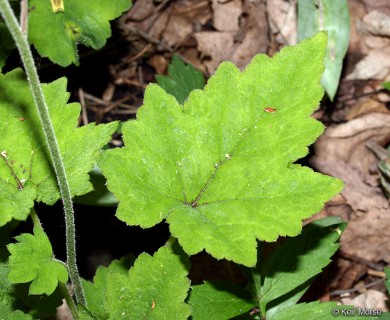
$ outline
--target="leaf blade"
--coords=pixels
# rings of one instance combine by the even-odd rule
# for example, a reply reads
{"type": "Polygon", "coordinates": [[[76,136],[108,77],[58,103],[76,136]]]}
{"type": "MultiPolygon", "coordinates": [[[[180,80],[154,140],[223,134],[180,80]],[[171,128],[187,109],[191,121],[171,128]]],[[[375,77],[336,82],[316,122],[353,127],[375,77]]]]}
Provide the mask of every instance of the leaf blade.
{"type": "MultiPolygon", "coordinates": [[[[260,294],[261,298],[260,303],[262,310],[267,310],[267,305],[279,298],[293,291],[303,284],[306,289],[308,288],[307,282],[311,282],[317,274],[321,272],[323,268],[331,262],[330,259],[339,247],[338,241],[342,232],[347,224],[335,217],[331,217],[315,221],[303,228],[302,234],[294,238],[288,239],[269,256],[261,266],[261,277],[263,281],[260,294]]],[[[295,304],[300,296],[293,296],[290,305],[295,304]]],[[[267,316],[275,312],[271,310],[267,316]]],[[[303,295],[304,291],[301,291],[299,295],[303,295]]]]}
{"type": "Polygon", "coordinates": [[[48,0],[45,2],[33,0],[29,2],[29,40],[36,48],[41,56],[50,58],[50,60],[64,67],[74,63],[77,65],[79,60],[77,49],[77,45],[81,43],[86,46],[98,49],[104,46],[107,38],[111,35],[111,31],[109,21],[117,17],[131,6],[131,1],[127,0],[118,0],[113,2],[104,0],[90,1],[81,1],[69,0],[65,2],[65,8],[63,12],[54,13],[48,0]]]}
{"type": "Polygon", "coordinates": [[[312,35],[321,30],[327,30],[329,38],[327,48],[327,54],[325,58],[325,64],[326,68],[323,76],[321,82],[329,97],[333,102],[340,80],[343,60],[348,49],[350,28],[349,25],[349,11],[347,1],[334,1],[322,0],[317,2],[310,0],[298,0],[298,39],[301,40],[312,35]]]}
{"type": "Polygon", "coordinates": [[[160,75],[156,75],[156,78],[158,85],[174,96],[180,104],[183,104],[189,95],[192,90],[199,89],[203,89],[204,85],[204,79],[202,73],[194,68],[191,64],[186,64],[176,55],[174,55],[171,62],[168,67],[168,76],[160,75]]]}
{"type": "MultiPolygon", "coordinates": [[[[0,144],[0,206],[0,226],[14,218],[21,221],[26,219],[36,199],[52,206],[60,197],[56,179],[51,164],[51,159],[36,108],[27,82],[23,73],[19,68],[4,75],[0,74],[0,94],[3,98],[0,102],[0,133],[2,137],[0,144]]],[[[49,84],[41,85],[45,96],[63,159],[72,196],[84,194],[92,190],[88,173],[101,153],[101,148],[108,143],[119,123],[115,122],[105,125],[98,125],[92,124],[77,129],[80,106],[74,103],[67,104],[69,95],[66,91],[66,79],[62,78],[49,84]]]]}
{"type": "Polygon", "coordinates": [[[6,245],[11,255],[9,259],[10,271],[7,277],[11,283],[26,283],[31,281],[29,292],[32,295],[45,294],[49,295],[53,293],[59,282],[65,283],[68,279],[68,274],[65,266],[54,259],[50,242],[43,230],[38,227],[34,227],[34,235],[30,234],[24,234],[14,237],[19,243],[6,245]]]}
{"type": "Polygon", "coordinates": [[[245,313],[255,306],[256,306],[256,302],[244,288],[229,282],[219,281],[207,282],[203,283],[205,284],[193,286],[190,295],[188,302],[192,306],[192,311],[191,315],[194,320],[206,319],[230,319],[245,313]]]}
{"type": "Polygon", "coordinates": [[[108,182],[108,187],[119,201],[117,217],[129,224],[150,227],[165,219],[170,225],[170,230],[188,254],[194,254],[204,249],[218,259],[224,258],[252,267],[256,262],[256,239],[272,241],[281,235],[295,236],[301,231],[301,220],[319,211],[327,200],[341,189],[341,182],[308,169],[291,163],[307,154],[307,147],[323,132],[323,125],[310,117],[324,93],[319,83],[323,69],[326,35],[321,33],[293,48],[287,47],[271,59],[263,55],[257,56],[242,74],[232,63],[222,63],[203,91],[193,91],[184,105],[180,106],[175,99],[156,85],[150,85],[145,92],[144,104],[137,113],[137,120],[124,123],[122,130],[125,144],[125,148],[105,152],[99,164],[108,182]],[[120,176],[115,173],[113,163],[124,172],[120,176]],[[272,106],[277,111],[270,113],[264,110],[272,106]]]}
{"type": "Polygon", "coordinates": [[[190,308],[185,302],[190,283],[188,278],[186,278],[189,268],[189,261],[187,256],[178,248],[177,244],[163,246],[152,257],[144,253],[139,256],[127,275],[115,272],[109,274],[107,280],[107,297],[106,308],[110,315],[109,319],[117,319],[123,317],[130,319],[140,319],[146,317],[149,319],[164,319],[168,316],[173,316],[178,319],[185,319],[189,317],[190,313],[190,308]]]}

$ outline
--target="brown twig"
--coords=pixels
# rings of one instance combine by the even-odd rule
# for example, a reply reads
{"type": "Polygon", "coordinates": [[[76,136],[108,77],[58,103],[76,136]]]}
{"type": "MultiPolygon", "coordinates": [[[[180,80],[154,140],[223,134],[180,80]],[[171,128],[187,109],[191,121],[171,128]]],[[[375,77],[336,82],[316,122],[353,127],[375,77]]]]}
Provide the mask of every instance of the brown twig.
{"type": "Polygon", "coordinates": [[[363,286],[356,288],[347,289],[341,290],[335,290],[331,292],[330,291],[330,296],[344,295],[347,294],[361,291],[363,287],[364,288],[366,289],[376,285],[384,281],[386,279],[379,279],[377,280],[376,280],[363,286]]]}
{"type": "Polygon", "coordinates": [[[88,122],[87,110],[85,100],[84,92],[82,88],[79,88],[78,92],[79,96],[80,103],[82,108],[82,120],[84,125],[86,125],[90,122],[88,122]]]}
{"type": "Polygon", "coordinates": [[[152,49],[152,44],[148,43],[150,44],[148,44],[137,53],[133,56],[129,58],[128,58],[126,62],[129,63],[130,63],[138,59],[144,55],[151,47],[152,49]]]}
{"type": "Polygon", "coordinates": [[[340,253],[340,257],[347,260],[356,262],[362,264],[367,265],[369,268],[380,271],[383,271],[383,265],[376,263],[370,261],[353,255],[347,253],[341,250],[340,253]]]}
{"type": "Polygon", "coordinates": [[[131,32],[137,35],[141,38],[150,43],[160,46],[166,50],[170,52],[171,52],[174,50],[166,44],[164,42],[157,39],[144,32],[139,30],[132,26],[129,26],[125,24],[120,24],[119,26],[123,29],[131,32]]]}
{"type": "Polygon", "coordinates": [[[23,33],[27,35],[28,29],[28,0],[21,0],[20,7],[20,26],[23,33]]]}

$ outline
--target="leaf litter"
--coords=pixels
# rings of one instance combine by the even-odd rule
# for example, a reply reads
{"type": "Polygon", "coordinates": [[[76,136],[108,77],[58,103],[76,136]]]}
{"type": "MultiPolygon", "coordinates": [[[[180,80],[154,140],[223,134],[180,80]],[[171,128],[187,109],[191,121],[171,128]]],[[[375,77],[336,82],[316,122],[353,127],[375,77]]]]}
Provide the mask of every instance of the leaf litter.
{"type": "MultiPolygon", "coordinates": [[[[379,294],[386,292],[383,282],[376,283],[384,278],[383,267],[390,264],[388,246],[390,235],[389,202],[380,185],[376,157],[365,145],[371,139],[384,148],[390,141],[389,94],[379,84],[390,79],[388,24],[384,23],[390,18],[390,6],[388,1],[350,0],[349,5],[351,20],[351,38],[340,86],[333,104],[324,100],[314,117],[325,123],[327,127],[324,135],[315,143],[309,164],[316,170],[345,180],[344,192],[330,201],[317,216],[337,215],[350,223],[341,239],[341,250],[334,263],[335,272],[332,281],[326,282],[321,300],[341,300],[341,294],[349,296],[349,303],[363,299],[363,305],[387,310],[379,294]]],[[[164,1],[139,0],[134,3],[134,7],[117,22],[123,36],[132,46],[131,51],[116,64],[111,65],[111,82],[119,89],[127,85],[142,90],[149,81],[154,82],[152,72],[165,73],[173,53],[178,54],[184,61],[193,65],[207,77],[213,74],[222,60],[230,60],[243,69],[256,53],[266,53],[271,55],[285,45],[295,43],[297,31],[294,2],[278,1],[251,1],[247,0],[221,1],[194,0],[164,1]]]]}

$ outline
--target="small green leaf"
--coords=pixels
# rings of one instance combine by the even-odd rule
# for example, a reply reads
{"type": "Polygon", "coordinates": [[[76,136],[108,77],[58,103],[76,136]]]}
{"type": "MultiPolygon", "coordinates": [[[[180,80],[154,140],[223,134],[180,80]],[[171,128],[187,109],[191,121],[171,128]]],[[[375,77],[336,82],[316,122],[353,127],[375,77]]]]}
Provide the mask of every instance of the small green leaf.
{"type": "Polygon", "coordinates": [[[251,309],[256,306],[256,300],[243,288],[230,282],[218,281],[212,282],[205,282],[205,284],[193,286],[190,295],[188,302],[192,309],[191,315],[193,320],[211,319],[216,320],[220,319],[222,320],[229,319],[247,312],[251,309]]]}
{"type": "Polygon", "coordinates": [[[106,309],[110,315],[109,320],[124,319],[187,319],[190,314],[190,308],[185,302],[190,285],[189,279],[186,277],[189,269],[189,262],[188,258],[176,244],[167,245],[159,249],[152,257],[145,253],[141,254],[137,259],[127,275],[115,272],[108,273],[107,284],[106,309]]]}
{"type": "Polygon", "coordinates": [[[29,3],[29,40],[36,48],[41,56],[47,57],[52,61],[62,66],[67,66],[74,62],[77,66],[79,60],[77,50],[79,44],[97,49],[102,48],[105,44],[107,39],[111,34],[110,24],[109,21],[114,19],[130,8],[131,4],[131,0],[117,0],[113,1],[107,0],[85,0],[81,1],[73,0],[68,0],[64,2],[64,11],[54,12],[52,7],[50,1],[32,0],[29,3]]]}
{"type": "MultiPolygon", "coordinates": [[[[305,288],[307,288],[306,282],[321,272],[323,268],[331,262],[330,258],[336,252],[339,247],[338,241],[346,224],[336,217],[331,217],[312,222],[304,227],[301,235],[288,239],[269,256],[261,265],[261,277],[263,282],[259,296],[261,297],[260,306],[263,313],[267,310],[272,302],[297,288],[301,285],[305,284],[305,288]]],[[[294,294],[292,297],[290,305],[295,304],[300,297],[294,294]]],[[[267,313],[267,317],[274,312],[267,313]]],[[[301,295],[305,291],[300,291],[301,295]]],[[[278,308],[279,313],[281,308],[278,308]]]]}
{"type": "Polygon", "coordinates": [[[381,86],[385,88],[386,90],[390,91],[390,82],[384,82],[380,84],[382,85],[381,86]]]}
{"type": "Polygon", "coordinates": [[[180,104],[183,104],[188,97],[191,91],[197,89],[203,89],[205,82],[202,73],[194,68],[191,64],[186,64],[175,54],[172,59],[171,63],[168,67],[168,76],[160,75],[156,75],[156,79],[159,86],[160,86],[167,92],[175,97],[180,104]]]}
{"type": "Polygon", "coordinates": [[[109,316],[108,311],[106,311],[104,303],[105,303],[107,278],[108,274],[113,272],[127,276],[130,268],[134,263],[135,259],[132,255],[128,255],[118,260],[113,260],[108,268],[101,266],[98,268],[92,282],[82,279],[82,283],[84,291],[88,305],[88,310],[98,317],[100,319],[107,319],[109,316]]]}
{"type": "Polygon", "coordinates": [[[119,201],[117,217],[128,224],[151,227],[165,219],[169,224],[172,235],[176,237],[186,253],[190,255],[198,253],[204,249],[218,259],[225,258],[247,266],[254,266],[256,262],[256,239],[273,241],[280,236],[295,236],[301,232],[302,220],[318,212],[325,202],[342,189],[342,181],[314,172],[310,169],[293,163],[308,154],[308,148],[323,131],[323,125],[309,116],[317,107],[324,91],[319,83],[323,69],[323,62],[327,40],[326,33],[320,33],[314,37],[294,47],[286,47],[272,58],[262,55],[257,55],[242,73],[230,62],[223,62],[204,89],[193,91],[183,106],[158,86],[151,84],[145,92],[144,105],[138,110],[137,119],[126,122],[122,129],[125,147],[106,151],[98,164],[107,179],[108,188],[119,201]]]}
{"type": "Polygon", "coordinates": [[[349,45],[349,12],[347,0],[298,0],[298,41],[311,36],[320,30],[324,30],[328,31],[328,38],[327,53],[325,59],[325,71],[321,82],[330,99],[333,100],[339,84],[342,68],[343,61],[349,45]]]}
{"type": "MultiPolygon", "coordinates": [[[[56,179],[52,168],[50,155],[30,89],[24,75],[21,70],[17,69],[4,75],[0,74],[0,132],[1,137],[0,144],[0,227],[13,218],[17,220],[25,220],[34,204],[34,200],[41,201],[50,205],[54,204],[60,197],[56,179]]],[[[88,172],[93,168],[94,164],[101,153],[101,148],[108,143],[118,124],[117,122],[97,126],[93,123],[77,129],[80,107],[77,103],[66,104],[70,95],[66,91],[66,79],[62,78],[52,83],[42,86],[60,148],[66,170],[68,181],[73,196],[85,194],[92,190],[88,172]]]]}
{"type": "Polygon", "coordinates": [[[105,301],[106,289],[106,281],[109,270],[108,268],[100,266],[96,271],[96,273],[93,279],[93,283],[89,281],[82,279],[82,284],[84,289],[84,293],[88,304],[88,310],[103,319],[108,319],[108,314],[105,309],[103,302],[105,301]]]}
{"type": "Polygon", "coordinates": [[[31,295],[45,294],[49,295],[53,293],[59,282],[66,283],[68,278],[68,274],[65,266],[54,259],[51,245],[48,238],[42,229],[34,227],[34,235],[30,234],[23,234],[14,238],[19,242],[15,244],[9,244],[7,247],[11,255],[9,259],[10,271],[7,277],[11,283],[26,283],[32,281],[29,291],[31,295]]]}

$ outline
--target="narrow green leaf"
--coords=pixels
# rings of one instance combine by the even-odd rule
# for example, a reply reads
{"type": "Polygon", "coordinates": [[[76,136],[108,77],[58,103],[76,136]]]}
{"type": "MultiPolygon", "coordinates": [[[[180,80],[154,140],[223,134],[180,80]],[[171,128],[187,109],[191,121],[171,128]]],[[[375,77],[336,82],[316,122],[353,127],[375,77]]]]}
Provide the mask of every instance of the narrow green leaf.
{"type": "Polygon", "coordinates": [[[207,320],[211,319],[216,320],[220,319],[222,320],[229,319],[247,312],[251,309],[256,306],[256,300],[243,288],[230,282],[220,281],[216,281],[212,282],[206,282],[202,285],[193,286],[190,295],[188,302],[192,309],[191,315],[193,320],[207,320]]]}
{"type": "Polygon", "coordinates": [[[386,279],[385,284],[388,291],[390,294],[390,268],[384,268],[384,271],[386,275],[386,279]]]}
{"type": "MultiPolygon", "coordinates": [[[[21,221],[26,219],[35,200],[51,205],[61,198],[53,172],[49,153],[38,116],[29,87],[21,70],[17,69],[4,75],[0,74],[0,132],[1,137],[0,144],[0,226],[14,218],[21,221]]],[[[77,103],[66,104],[70,95],[66,91],[66,79],[62,78],[52,83],[42,86],[49,109],[50,114],[59,144],[66,170],[68,180],[73,196],[84,194],[92,190],[88,172],[93,168],[94,164],[101,153],[101,148],[108,143],[118,124],[117,122],[97,126],[92,124],[77,129],[80,107],[77,103]]]]}
{"type": "Polygon", "coordinates": [[[390,82],[384,82],[380,84],[387,90],[390,91],[390,82]]]}
{"type": "Polygon", "coordinates": [[[168,67],[168,76],[160,75],[156,75],[156,79],[159,86],[160,86],[167,92],[175,97],[180,104],[183,104],[188,97],[191,91],[197,89],[203,89],[205,83],[204,78],[202,73],[194,68],[191,64],[186,64],[175,54],[172,59],[171,63],[168,67]]]}
{"type": "Polygon", "coordinates": [[[383,320],[390,320],[390,312],[382,312],[382,314],[376,318],[374,318],[374,320],[378,319],[383,320]]]}
{"type": "Polygon", "coordinates": [[[316,277],[312,277],[302,284],[293,289],[279,298],[276,299],[266,306],[267,308],[266,313],[266,317],[272,318],[276,314],[277,314],[285,309],[290,307],[294,305],[301,299],[304,294],[309,288],[316,277]]]}
{"type": "MultiPolygon", "coordinates": [[[[307,287],[306,282],[321,272],[323,268],[331,262],[330,257],[336,252],[339,247],[338,241],[346,224],[336,217],[332,217],[312,222],[303,228],[302,234],[294,238],[287,239],[284,243],[273,252],[261,266],[261,274],[263,281],[260,296],[260,305],[263,312],[267,310],[273,301],[289,293],[303,284],[307,287]]],[[[299,298],[294,292],[290,305],[295,304],[299,298]]],[[[301,294],[305,293],[300,291],[301,294]]]]}
{"type": "Polygon", "coordinates": [[[328,38],[327,53],[325,59],[325,71],[321,82],[330,99],[333,100],[339,84],[342,68],[342,64],[349,45],[349,12],[347,0],[298,0],[298,41],[311,36],[320,30],[324,30],[328,31],[328,38]]]}
{"type": "Polygon", "coordinates": [[[190,283],[188,278],[186,278],[189,268],[189,261],[187,257],[175,243],[173,246],[167,245],[161,248],[152,257],[145,253],[141,254],[137,259],[127,275],[115,272],[108,273],[107,284],[106,309],[110,315],[109,320],[124,319],[187,319],[190,314],[190,307],[184,303],[189,289],[190,283]]]}
{"type": "Polygon", "coordinates": [[[315,302],[298,304],[290,307],[270,318],[267,317],[267,320],[289,320],[294,319],[317,320],[341,319],[348,320],[346,319],[359,320],[376,320],[378,317],[370,317],[362,315],[359,315],[359,309],[349,306],[339,306],[334,302],[321,303],[317,301],[315,302]]]}
{"type": "Polygon", "coordinates": [[[7,277],[11,283],[26,283],[32,281],[29,291],[31,295],[45,294],[49,295],[53,293],[59,282],[66,283],[68,278],[68,274],[65,266],[54,259],[51,245],[48,238],[42,229],[34,227],[34,235],[30,234],[23,234],[14,238],[19,242],[15,244],[9,244],[7,247],[11,255],[9,259],[10,271],[7,277]]]}
{"type": "Polygon", "coordinates": [[[73,0],[68,0],[64,2],[65,7],[63,12],[53,12],[50,1],[32,0],[29,3],[29,40],[36,48],[41,56],[47,57],[52,61],[64,67],[73,63],[77,65],[79,61],[77,50],[79,44],[97,49],[102,48],[105,44],[107,39],[111,34],[110,24],[109,21],[114,19],[130,8],[131,4],[131,0],[117,0],[113,1],[107,0],[85,0],[81,1],[73,0]]]}
{"type": "Polygon", "coordinates": [[[319,211],[327,200],[342,189],[342,182],[293,163],[308,153],[308,148],[323,131],[324,125],[310,117],[324,93],[319,83],[323,69],[323,62],[327,40],[325,32],[320,34],[294,47],[286,47],[272,58],[262,55],[257,55],[242,73],[230,62],[222,63],[204,90],[194,90],[182,107],[174,98],[156,85],[149,85],[145,93],[144,105],[138,110],[137,119],[126,122],[122,129],[125,144],[124,148],[105,151],[99,165],[107,179],[108,187],[119,201],[117,217],[128,224],[151,227],[165,219],[170,225],[170,231],[178,240],[187,254],[196,254],[204,249],[218,259],[225,258],[247,266],[254,266],[256,262],[256,239],[273,241],[280,236],[294,236],[300,233],[302,226],[301,221],[319,211]]]}

